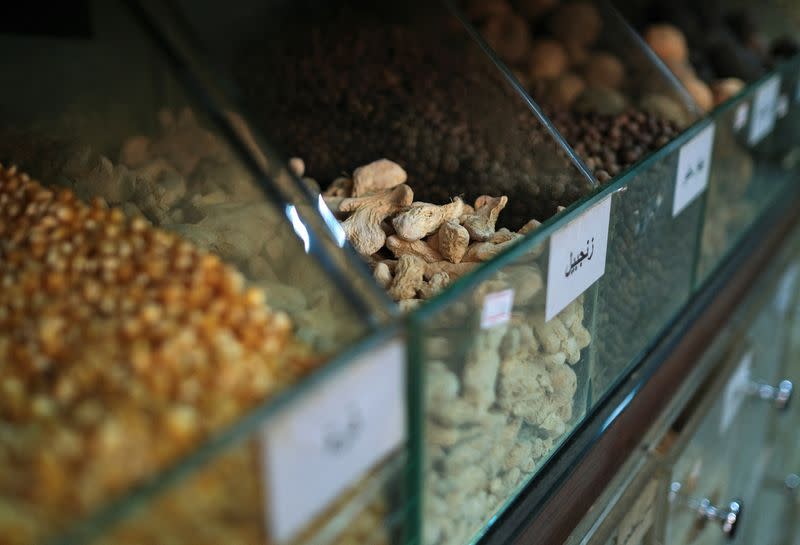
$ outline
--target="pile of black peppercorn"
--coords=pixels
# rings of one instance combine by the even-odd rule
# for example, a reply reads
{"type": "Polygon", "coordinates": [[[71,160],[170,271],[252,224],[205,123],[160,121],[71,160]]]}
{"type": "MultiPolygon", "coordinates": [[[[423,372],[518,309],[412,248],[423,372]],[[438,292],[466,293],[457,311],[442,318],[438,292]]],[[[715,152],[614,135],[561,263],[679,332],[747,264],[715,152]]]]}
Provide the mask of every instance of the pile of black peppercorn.
{"type": "Polygon", "coordinates": [[[702,210],[702,199],[696,200],[674,218],[672,209],[678,154],[673,153],[659,159],[638,174],[624,191],[614,195],[609,230],[609,244],[604,279],[600,284],[593,344],[597,363],[592,373],[592,391],[595,398],[603,394],[648,347],[652,340],[658,337],[688,297],[693,274],[696,245],[702,210]]]}
{"type": "Polygon", "coordinates": [[[601,183],[605,183],[650,153],[662,147],[679,134],[680,128],[677,123],[658,117],[654,114],[633,110],[628,110],[618,115],[603,115],[595,113],[579,114],[563,110],[550,113],[551,118],[557,128],[601,183]]]}
{"type": "Polygon", "coordinates": [[[344,8],[333,17],[286,26],[285,32],[242,44],[235,72],[248,112],[270,140],[287,155],[300,156],[323,187],[340,175],[383,156],[399,163],[407,172],[417,200],[443,204],[459,194],[469,203],[481,194],[508,195],[509,204],[500,221],[516,229],[532,218],[543,220],[554,214],[558,206],[567,206],[591,190],[591,184],[573,165],[522,100],[486,56],[451,19],[429,17],[423,22],[411,22],[366,9],[350,10],[344,8]]]}

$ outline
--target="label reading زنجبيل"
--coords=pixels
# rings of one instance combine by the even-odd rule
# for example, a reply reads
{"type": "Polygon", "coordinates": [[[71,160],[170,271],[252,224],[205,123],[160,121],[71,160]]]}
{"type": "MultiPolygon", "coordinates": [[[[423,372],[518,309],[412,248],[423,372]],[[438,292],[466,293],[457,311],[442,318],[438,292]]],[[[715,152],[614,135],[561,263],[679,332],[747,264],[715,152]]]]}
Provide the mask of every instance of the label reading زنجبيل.
{"type": "Polygon", "coordinates": [[[676,216],[682,211],[706,189],[709,178],[715,131],[715,125],[712,123],[681,147],[679,154],[678,166],[676,176],[672,215],[676,216]]]}
{"type": "Polygon", "coordinates": [[[611,200],[611,195],[585,212],[579,217],[554,233],[550,240],[545,318],[549,321],[587,289],[604,274],[608,241],[611,200]]]}
{"type": "Polygon", "coordinates": [[[781,80],[779,75],[775,75],[763,83],[756,93],[753,104],[753,109],[748,138],[749,145],[756,145],[768,135],[774,127],[776,120],[776,112],[781,80]]]}
{"type": "Polygon", "coordinates": [[[360,356],[297,399],[265,424],[261,434],[262,458],[262,472],[267,499],[265,506],[268,533],[275,541],[282,543],[289,541],[344,491],[404,442],[406,435],[406,403],[405,346],[401,339],[395,338],[376,349],[360,356]]]}
{"type": "Polygon", "coordinates": [[[749,385],[751,378],[751,371],[753,359],[753,353],[749,350],[741,359],[737,368],[729,380],[723,393],[722,402],[722,409],[720,425],[720,435],[724,434],[730,427],[734,420],[747,394],[749,385]]]}

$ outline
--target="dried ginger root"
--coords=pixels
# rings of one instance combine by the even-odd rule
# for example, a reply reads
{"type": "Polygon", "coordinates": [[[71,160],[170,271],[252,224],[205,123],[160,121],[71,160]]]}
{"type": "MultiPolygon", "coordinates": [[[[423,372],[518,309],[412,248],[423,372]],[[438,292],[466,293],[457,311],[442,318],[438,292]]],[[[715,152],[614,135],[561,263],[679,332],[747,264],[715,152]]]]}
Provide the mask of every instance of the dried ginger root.
{"type": "MultiPolygon", "coordinates": [[[[355,169],[352,177],[337,178],[322,193],[324,200],[342,223],[347,238],[358,252],[370,262],[376,280],[400,306],[403,311],[412,310],[447,287],[449,283],[468,273],[481,262],[491,260],[537,227],[539,222],[531,219],[517,234],[504,228],[496,230],[497,217],[509,200],[506,196],[494,197],[485,194],[477,198],[473,207],[456,196],[451,203],[440,205],[413,201],[413,193],[407,182],[407,174],[401,166],[387,159],[381,159],[355,169]],[[422,280],[395,282],[395,267],[389,267],[386,262],[389,257],[400,259],[404,256],[413,256],[424,262],[422,280]]],[[[539,270],[534,270],[529,279],[533,284],[528,292],[537,293],[542,284],[539,270]]],[[[292,158],[290,167],[296,172],[303,172],[301,158],[292,158]]],[[[403,275],[409,274],[404,264],[403,275]]],[[[538,249],[531,253],[538,256],[538,249]]]]}

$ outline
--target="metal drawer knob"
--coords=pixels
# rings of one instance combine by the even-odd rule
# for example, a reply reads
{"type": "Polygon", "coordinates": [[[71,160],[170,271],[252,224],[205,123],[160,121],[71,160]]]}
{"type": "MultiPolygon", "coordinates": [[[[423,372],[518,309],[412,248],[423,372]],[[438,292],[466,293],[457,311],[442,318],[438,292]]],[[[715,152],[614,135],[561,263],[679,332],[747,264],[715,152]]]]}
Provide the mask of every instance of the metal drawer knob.
{"type": "Polygon", "coordinates": [[[793,495],[797,493],[800,488],[800,475],[793,473],[786,476],[783,482],[783,485],[786,492],[793,495]]]}
{"type": "Polygon", "coordinates": [[[771,401],[777,410],[782,411],[786,410],[789,406],[792,398],[793,390],[793,383],[788,380],[782,380],[776,387],[765,383],[757,382],[751,382],[748,393],[766,401],[771,401]]]}
{"type": "Polygon", "coordinates": [[[733,540],[741,520],[743,511],[743,502],[739,499],[733,499],[725,505],[720,507],[714,506],[710,500],[706,498],[697,498],[688,496],[681,493],[681,483],[677,482],[673,482],[670,488],[670,493],[669,498],[671,503],[681,505],[695,512],[699,520],[706,522],[718,523],[724,535],[733,540]]]}

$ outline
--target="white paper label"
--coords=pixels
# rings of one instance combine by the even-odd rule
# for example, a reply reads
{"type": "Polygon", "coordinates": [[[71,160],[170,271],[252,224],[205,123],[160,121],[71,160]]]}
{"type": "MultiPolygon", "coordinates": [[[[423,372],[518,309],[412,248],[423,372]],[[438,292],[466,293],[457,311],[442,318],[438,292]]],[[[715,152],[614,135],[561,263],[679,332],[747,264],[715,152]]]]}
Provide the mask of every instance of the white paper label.
{"type": "Polygon", "coordinates": [[[676,178],[672,214],[674,218],[703,192],[707,187],[710,171],[715,130],[713,122],[680,148],[676,178]]]}
{"type": "Polygon", "coordinates": [[[752,352],[748,352],[743,357],[734,373],[729,380],[724,390],[722,404],[723,402],[720,426],[720,434],[724,434],[733,422],[748,391],[748,387],[751,380],[752,352]]]}
{"type": "Polygon", "coordinates": [[[514,289],[507,289],[498,292],[490,293],[484,298],[481,316],[481,329],[486,329],[507,323],[510,319],[513,306],[514,296],[514,289]]]}
{"type": "Polygon", "coordinates": [[[264,487],[268,495],[265,507],[269,534],[278,542],[286,542],[321,512],[348,487],[352,485],[387,455],[404,442],[406,434],[406,408],[405,345],[401,339],[394,339],[362,356],[298,399],[264,426],[262,433],[262,451],[264,487]]]}
{"type": "Polygon", "coordinates": [[[734,117],[733,127],[735,131],[739,131],[746,125],[748,118],[750,108],[749,103],[745,102],[739,105],[736,109],[734,117]]]}
{"type": "Polygon", "coordinates": [[[552,235],[550,242],[545,319],[549,321],[570,303],[587,289],[604,274],[605,267],[611,204],[611,195],[585,212],[578,218],[560,229],[552,235]]]}
{"type": "Polygon", "coordinates": [[[780,119],[784,117],[788,114],[789,108],[789,97],[785,94],[781,94],[778,99],[776,106],[776,118],[780,119]]]}
{"type": "Polygon", "coordinates": [[[775,124],[776,118],[776,109],[780,87],[780,75],[775,75],[764,83],[756,93],[754,101],[752,119],[750,127],[748,140],[751,146],[757,144],[762,140],[771,132],[775,124]]]}
{"type": "Polygon", "coordinates": [[[797,280],[800,273],[800,263],[794,263],[790,268],[785,271],[778,285],[774,302],[776,310],[783,315],[788,311],[794,291],[797,280]]]}

